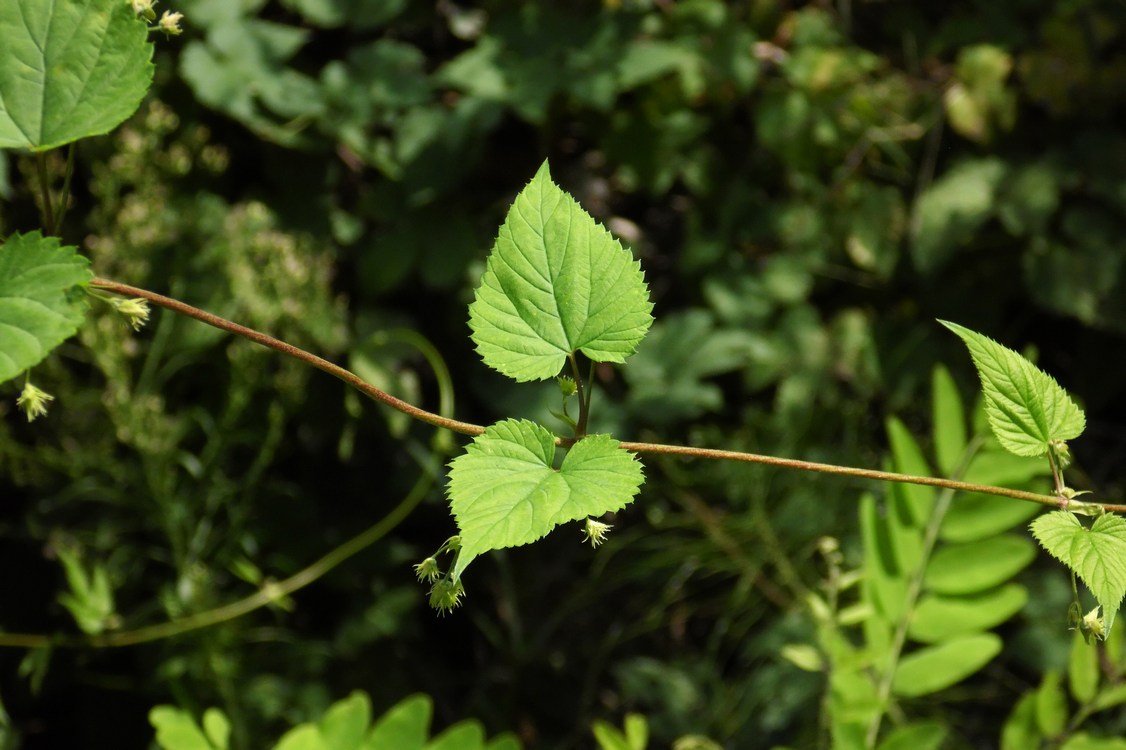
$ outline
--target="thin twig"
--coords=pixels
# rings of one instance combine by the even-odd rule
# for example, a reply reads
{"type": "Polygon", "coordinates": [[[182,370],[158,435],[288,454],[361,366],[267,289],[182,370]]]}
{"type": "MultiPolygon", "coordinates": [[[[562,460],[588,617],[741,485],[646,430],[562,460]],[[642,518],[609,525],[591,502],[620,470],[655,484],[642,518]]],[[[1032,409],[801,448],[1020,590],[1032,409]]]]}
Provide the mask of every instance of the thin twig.
{"type": "MultiPolygon", "coordinates": [[[[988,485],[982,485],[936,477],[919,476],[734,451],[686,446],[622,441],[621,448],[637,453],[664,454],[706,459],[739,461],[858,478],[914,484],[1011,498],[1057,508],[1085,505],[1089,507],[1097,506],[1106,512],[1126,513],[1126,504],[1083,503],[1063,497],[988,485]]],[[[486,430],[483,426],[451,419],[425,410],[387,394],[349,371],[322,358],[292,345],[171,298],[143,289],[96,277],[91,283],[95,287],[127,296],[141,297],[153,303],[221,329],[241,336],[267,347],[296,358],[338,378],[378,401],[429,424],[472,436],[480,435],[486,430]]],[[[557,444],[572,445],[576,439],[556,437],[557,444]]]]}

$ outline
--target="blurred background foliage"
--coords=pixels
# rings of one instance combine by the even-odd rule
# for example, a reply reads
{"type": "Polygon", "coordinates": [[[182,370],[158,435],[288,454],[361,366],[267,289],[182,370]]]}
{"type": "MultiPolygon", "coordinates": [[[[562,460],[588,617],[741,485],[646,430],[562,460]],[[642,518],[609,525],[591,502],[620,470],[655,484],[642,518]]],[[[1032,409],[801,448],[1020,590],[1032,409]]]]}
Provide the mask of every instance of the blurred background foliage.
{"type": "MultiPolygon", "coordinates": [[[[441,364],[454,373],[458,418],[484,423],[515,415],[553,423],[554,385],[515,387],[480,364],[469,344],[465,308],[508,203],[546,157],[558,182],[639,254],[652,290],[658,323],[627,367],[600,369],[594,426],[623,438],[686,443],[869,466],[884,461],[884,417],[897,413],[918,435],[928,435],[927,385],[934,362],[947,361],[967,395],[976,387],[965,353],[932,319],[953,319],[1016,347],[1037,346],[1041,364],[1084,401],[1090,415],[1072,483],[1108,499],[1125,491],[1118,463],[1126,445],[1126,255],[1115,240],[1126,234],[1126,9],[1111,0],[965,2],[640,0],[577,2],[350,0],[177,0],[187,33],[157,44],[157,85],[137,116],[111,136],[81,145],[66,239],[87,248],[99,275],[161,291],[349,365],[390,392],[436,410],[441,364]]],[[[813,637],[802,599],[823,577],[815,551],[822,534],[841,538],[846,561],[860,564],[856,506],[863,484],[764,468],[651,459],[641,499],[617,517],[609,543],[593,554],[564,529],[538,545],[493,555],[474,566],[464,607],[439,620],[409,569],[454,532],[438,482],[421,507],[395,533],[290,600],[222,625],[127,649],[0,651],[6,747],[144,747],[152,738],[145,714],[156,703],[223,708],[239,748],[317,715],[354,689],[369,693],[377,713],[419,690],[433,696],[436,726],[478,716],[491,733],[511,729],[530,747],[590,747],[589,722],[642,711],[658,746],[689,732],[738,748],[814,743],[823,682],[779,657],[782,644],[813,637]]],[[[2,629],[46,633],[131,628],[210,609],[294,573],[389,511],[423,474],[435,475],[456,442],[363,402],[327,376],[191,321],[161,312],[139,336],[97,306],[89,327],[37,372],[36,382],[59,397],[50,418],[28,426],[0,400],[0,531],[8,573],[0,584],[2,629]],[[83,609],[68,598],[64,562],[110,584],[83,609]]],[[[995,746],[1001,719],[1046,670],[1067,664],[1066,574],[1042,560],[1023,575],[1029,604],[1003,631],[1008,646],[981,676],[929,710],[952,727],[957,746],[995,746]]],[[[35,228],[33,163],[21,154],[0,152],[0,232],[35,228]]]]}

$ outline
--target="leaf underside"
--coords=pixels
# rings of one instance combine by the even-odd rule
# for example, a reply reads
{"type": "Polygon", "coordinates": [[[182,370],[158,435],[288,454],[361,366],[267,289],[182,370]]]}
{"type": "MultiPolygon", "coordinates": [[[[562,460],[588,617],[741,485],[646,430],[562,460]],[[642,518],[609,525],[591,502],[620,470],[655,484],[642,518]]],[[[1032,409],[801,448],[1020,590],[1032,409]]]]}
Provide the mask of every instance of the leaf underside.
{"type": "Polygon", "coordinates": [[[557,376],[569,355],[580,350],[593,361],[621,363],[632,354],[652,323],[652,306],[639,262],[569,196],[552,182],[546,161],[514,202],[500,230],[470,310],[470,326],[475,346],[487,365],[518,381],[542,380],[557,376]]]}
{"type": "Polygon", "coordinates": [[[1017,353],[980,334],[953,323],[939,320],[942,324],[961,338],[968,348],[981,380],[989,423],[999,442],[1010,452],[1024,456],[1038,456],[1046,453],[1050,442],[1057,440],[1065,441],[1077,437],[1085,428],[1084,414],[1054,379],[1017,353]]]}
{"type": "Polygon", "coordinates": [[[619,448],[619,442],[605,435],[590,435],[571,446],[559,469],[552,467],[555,454],[554,437],[546,428],[525,420],[506,420],[490,426],[467,447],[467,452],[450,462],[448,494],[461,537],[461,549],[452,575],[456,580],[472,559],[486,551],[532,543],[563,523],[618,510],[633,500],[643,480],[642,464],[631,454],[619,448]]]}

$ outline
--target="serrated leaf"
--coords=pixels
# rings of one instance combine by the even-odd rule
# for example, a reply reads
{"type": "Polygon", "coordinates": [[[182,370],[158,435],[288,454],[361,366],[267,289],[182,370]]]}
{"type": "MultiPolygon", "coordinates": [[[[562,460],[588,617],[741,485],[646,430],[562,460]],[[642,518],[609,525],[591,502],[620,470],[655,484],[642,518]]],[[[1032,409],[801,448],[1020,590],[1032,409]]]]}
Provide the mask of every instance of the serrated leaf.
{"type": "Polygon", "coordinates": [[[642,465],[633,455],[619,448],[619,442],[605,435],[588,435],[570,447],[559,469],[553,467],[555,452],[554,436],[545,428],[530,421],[509,419],[490,426],[467,447],[466,453],[450,462],[448,494],[461,537],[461,549],[452,575],[456,580],[472,559],[486,551],[532,543],[546,534],[559,524],[618,510],[633,500],[643,480],[642,465]]]}
{"type": "Polygon", "coordinates": [[[652,323],[652,306],[640,267],[631,254],[571,198],[551,181],[547,161],[517,197],[502,226],[471,306],[469,323],[477,350],[487,365],[521,382],[556,377],[569,354],[580,350],[594,361],[619,363],[632,354],[652,323]]]}
{"type": "Polygon", "coordinates": [[[1126,591],[1126,521],[1114,514],[1105,514],[1096,519],[1089,529],[1081,524],[1074,514],[1063,511],[1056,511],[1042,515],[1031,523],[1032,533],[1045,549],[1077,574],[1092,592],[1103,609],[1103,615],[1110,625],[1126,591]]]}
{"type": "Polygon", "coordinates": [[[11,235],[0,247],[0,383],[13,378],[41,361],[57,346],[76,332],[83,321],[86,304],[83,289],[93,276],[88,267],[88,262],[71,246],[60,247],[57,239],[36,233],[11,235]]]}
{"type": "Polygon", "coordinates": [[[134,113],[149,87],[153,77],[152,45],[148,40],[147,25],[124,0],[6,0],[0,4],[0,76],[0,148],[50,149],[85,137],[107,133],[134,113]]]}
{"type": "Polygon", "coordinates": [[[892,685],[893,693],[903,697],[918,697],[936,692],[951,686],[970,676],[981,668],[1001,651],[1002,641],[998,636],[990,633],[955,638],[936,646],[926,647],[903,657],[897,666],[892,685]]]}
{"type": "Polygon", "coordinates": [[[1010,452],[1023,456],[1038,456],[1047,453],[1050,441],[1073,439],[1085,429],[1085,416],[1058,383],[1022,356],[987,337],[956,324],[940,320],[939,322],[960,337],[968,347],[982,383],[989,423],[999,442],[1010,452]]]}

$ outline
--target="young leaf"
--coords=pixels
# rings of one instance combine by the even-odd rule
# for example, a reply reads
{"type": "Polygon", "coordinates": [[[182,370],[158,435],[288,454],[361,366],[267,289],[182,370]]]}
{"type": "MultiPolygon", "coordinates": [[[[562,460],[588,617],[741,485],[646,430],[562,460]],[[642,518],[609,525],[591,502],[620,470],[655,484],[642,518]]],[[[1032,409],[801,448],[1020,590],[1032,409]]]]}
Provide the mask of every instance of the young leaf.
{"type": "Polygon", "coordinates": [[[989,423],[999,442],[1010,452],[1024,456],[1039,456],[1047,452],[1050,441],[1071,439],[1081,434],[1085,427],[1084,414],[1055,380],[1018,354],[985,336],[953,323],[938,321],[960,337],[967,346],[981,379],[989,423]]]}
{"type": "Polygon", "coordinates": [[[51,350],[75,333],[83,320],[86,303],[82,289],[92,277],[87,261],[71,246],[60,247],[57,239],[34,232],[26,235],[13,234],[0,247],[0,383],[11,379],[44,359],[51,350]]]}
{"type": "Polygon", "coordinates": [[[554,437],[546,428],[525,420],[506,420],[490,426],[467,447],[467,451],[450,463],[448,494],[461,537],[461,548],[452,575],[456,581],[472,559],[489,550],[528,544],[542,537],[559,524],[620,509],[633,500],[643,480],[642,465],[633,455],[620,449],[617,441],[605,435],[588,435],[570,448],[559,469],[552,468],[555,451],[554,437]]]}
{"type": "Polygon", "coordinates": [[[1114,514],[1105,514],[1096,519],[1089,529],[1083,526],[1074,514],[1063,511],[1055,511],[1038,517],[1031,524],[1032,533],[1047,551],[1074,571],[1088,587],[1100,604],[1109,627],[1126,591],[1126,521],[1114,514]]]}
{"type": "Polygon", "coordinates": [[[632,354],[652,323],[652,306],[638,261],[568,195],[552,182],[546,161],[514,202],[501,229],[469,311],[473,341],[486,364],[519,382],[556,377],[569,354],[580,350],[594,361],[619,363],[632,354]]]}
{"type": "Polygon", "coordinates": [[[152,45],[148,40],[147,25],[124,0],[5,0],[0,3],[0,39],[5,40],[0,50],[0,148],[50,149],[85,137],[109,132],[135,112],[153,80],[152,45]]]}

